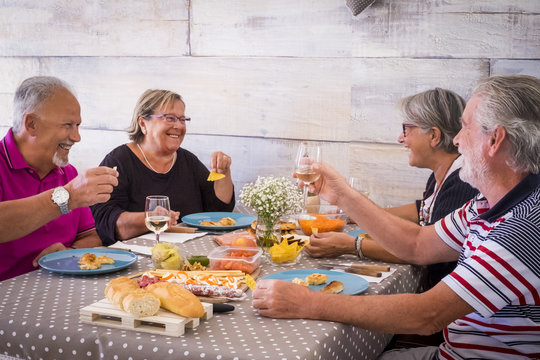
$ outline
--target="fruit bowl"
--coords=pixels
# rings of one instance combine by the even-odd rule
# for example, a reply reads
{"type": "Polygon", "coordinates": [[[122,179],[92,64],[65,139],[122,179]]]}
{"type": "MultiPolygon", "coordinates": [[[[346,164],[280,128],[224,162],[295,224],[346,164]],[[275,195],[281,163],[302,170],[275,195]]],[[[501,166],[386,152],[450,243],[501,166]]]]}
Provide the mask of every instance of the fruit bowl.
{"type": "Polygon", "coordinates": [[[340,209],[334,205],[308,205],[306,214],[298,214],[297,219],[298,223],[305,235],[310,235],[315,232],[319,233],[335,231],[342,231],[347,222],[348,216],[340,209]]]}

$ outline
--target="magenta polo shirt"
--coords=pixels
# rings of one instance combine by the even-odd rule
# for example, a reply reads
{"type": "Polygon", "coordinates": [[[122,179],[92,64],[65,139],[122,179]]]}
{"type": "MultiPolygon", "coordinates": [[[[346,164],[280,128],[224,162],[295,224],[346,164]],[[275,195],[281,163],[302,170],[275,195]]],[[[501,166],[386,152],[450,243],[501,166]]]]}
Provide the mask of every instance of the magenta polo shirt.
{"type": "MultiPolygon", "coordinates": [[[[76,236],[94,229],[94,221],[89,207],[73,209],[70,213],[61,216],[23,237],[6,243],[0,243],[0,281],[37,269],[32,266],[33,259],[44,249],[55,243],[60,242],[67,246],[71,246],[76,236]]],[[[29,197],[59,186],[64,185],[77,176],[77,170],[71,165],[55,168],[41,180],[38,173],[27,164],[17,147],[13,135],[11,128],[0,143],[0,201],[6,201],[29,197]]],[[[36,208],[29,211],[29,217],[34,212],[41,210],[36,208]]]]}

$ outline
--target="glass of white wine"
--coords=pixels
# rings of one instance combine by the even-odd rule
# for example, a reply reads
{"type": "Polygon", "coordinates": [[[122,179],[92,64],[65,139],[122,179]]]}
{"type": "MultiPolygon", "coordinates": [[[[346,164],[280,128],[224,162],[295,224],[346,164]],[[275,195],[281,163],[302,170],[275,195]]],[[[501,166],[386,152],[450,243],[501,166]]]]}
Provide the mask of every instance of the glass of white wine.
{"type": "Polygon", "coordinates": [[[314,144],[309,144],[306,142],[302,142],[298,148],[295,166],[295,176],[304,182],[304,210],[307,211],[307,204],[308,188],[310,184],[315,182],[321,176],[314,172],[312,167],[313,163],[321,161],[321,147],[314,144]]]}
{"type": "Polygon", "coordinates": [[[154,195],[152,196],[147,196],[145,206],[145,215],[146,213],[145,222],[146,226],[149,230],[154,232],[156,235],[156,242],[159,243],[159,237],[160,233],[164,231],[168,228],[170,220],[170,205],[168,196],[162,196],[154,195]]]}

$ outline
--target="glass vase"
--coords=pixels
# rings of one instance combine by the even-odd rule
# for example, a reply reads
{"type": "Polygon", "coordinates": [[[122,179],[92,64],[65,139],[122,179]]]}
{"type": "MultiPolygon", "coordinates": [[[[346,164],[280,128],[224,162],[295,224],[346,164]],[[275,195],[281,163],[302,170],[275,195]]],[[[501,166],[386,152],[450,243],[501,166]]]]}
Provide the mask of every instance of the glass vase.
{"type": "Polygon", "coordinates": [[[264,255],[268,260],[269,256],[268,251],[274,244],[281,242],[281,230],[279,217],[278,219],[272,218],[258,217],[256,231],[256,241],[258,246],[263,250],[264,255]]]}

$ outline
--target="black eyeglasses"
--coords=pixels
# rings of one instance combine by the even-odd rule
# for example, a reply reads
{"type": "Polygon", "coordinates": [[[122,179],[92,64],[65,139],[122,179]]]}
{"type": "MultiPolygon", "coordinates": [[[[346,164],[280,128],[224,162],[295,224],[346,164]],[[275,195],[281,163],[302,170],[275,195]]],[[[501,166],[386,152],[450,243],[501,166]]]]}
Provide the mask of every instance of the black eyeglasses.
{"type": "Polygon", "coordinates": [[[403,133],[403,137],[406,137],[407,135],[407,128],[410,128],[417,127],[416,125],[408,124],[403,123],[402,125],[403,133]]]}
{"type": "Polygon", "coordinates": [[[179,117],[173,114],[151,114],[153,115],[149,115],[149,117],[156,117],[164,119],[167,122],[172,124],[176,122],[177,121],[181,123],[181,124],[185,124],[185,122],[188,122],[192,119],[188,117],[179,117]]]}

